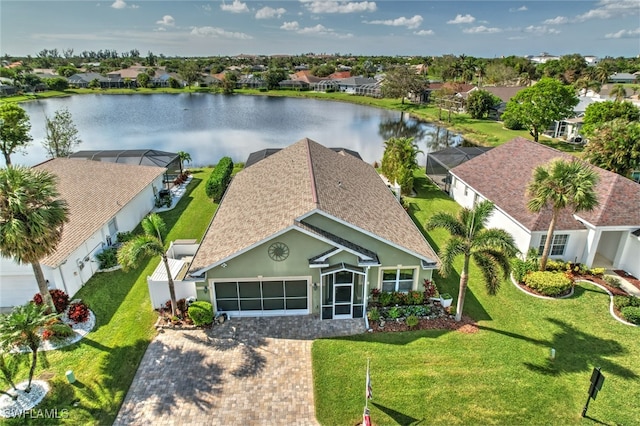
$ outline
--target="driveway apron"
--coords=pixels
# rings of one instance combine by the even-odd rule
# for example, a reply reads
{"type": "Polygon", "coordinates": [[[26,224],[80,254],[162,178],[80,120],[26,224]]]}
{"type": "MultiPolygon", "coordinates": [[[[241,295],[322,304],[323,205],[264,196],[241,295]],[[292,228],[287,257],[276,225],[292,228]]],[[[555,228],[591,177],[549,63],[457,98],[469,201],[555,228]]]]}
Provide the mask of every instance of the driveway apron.
{"type": "Polygon", "coordinates": [[[316,424],[314,404],[311,355],[311,345],[314,338],[357,334],[365,331],[364,320],[341,320],[321,321],[315,316],[297,317],[235,318],[208,330],[163,330],[150,344],[143,358],[114,424],[123,425],[266,425],[316,424]]]}

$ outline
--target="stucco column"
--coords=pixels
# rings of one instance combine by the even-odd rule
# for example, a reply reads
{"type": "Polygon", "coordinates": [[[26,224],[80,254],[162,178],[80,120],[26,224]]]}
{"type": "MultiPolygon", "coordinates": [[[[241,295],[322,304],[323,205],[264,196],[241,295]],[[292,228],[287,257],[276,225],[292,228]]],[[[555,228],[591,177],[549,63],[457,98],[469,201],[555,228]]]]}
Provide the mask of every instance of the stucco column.
{"type": "Polygon", "coordinates": [[[588,228],[588,232],[587,239],[585,247],[585,252],[583,255],[583,262],[587,267],[591,268],[596,254],[597,249],[602,232],[600,229],[594,228],[588,228]]]}

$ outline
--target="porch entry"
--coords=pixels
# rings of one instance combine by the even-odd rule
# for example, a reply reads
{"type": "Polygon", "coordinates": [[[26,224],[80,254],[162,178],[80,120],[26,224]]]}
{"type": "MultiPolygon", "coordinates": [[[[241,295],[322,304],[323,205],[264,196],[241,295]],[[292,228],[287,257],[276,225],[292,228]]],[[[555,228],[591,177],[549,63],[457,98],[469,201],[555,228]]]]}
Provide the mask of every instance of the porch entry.
{"type": "Polygon", "coordinates": [[[321,315],[321,319],[335,319],[362,318],[364,311],[364,291],[366,279],[366,274],[363,268],[358,267],[342,263],[321,270],[321,279],[322,281],[320,298],[322,302],[321,315]]]}

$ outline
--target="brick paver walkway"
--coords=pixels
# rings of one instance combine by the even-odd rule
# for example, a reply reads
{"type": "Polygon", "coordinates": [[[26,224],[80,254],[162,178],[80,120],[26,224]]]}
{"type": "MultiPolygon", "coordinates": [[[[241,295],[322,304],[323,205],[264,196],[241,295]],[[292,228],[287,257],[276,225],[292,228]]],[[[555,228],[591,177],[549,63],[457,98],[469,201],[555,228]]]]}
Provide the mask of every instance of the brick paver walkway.
{"type": "Polygon", "coordinates": [[[187,331],[165,330],[149,345],[114,424],[121,425],[269,425],[317,424],[315,417],[311,363],[311,345],[314,338],[356,334],[365,332],[363,320],[346,320],[320,321],[315,317],[234,318],[205,332],[201,330],[187,331]]]}

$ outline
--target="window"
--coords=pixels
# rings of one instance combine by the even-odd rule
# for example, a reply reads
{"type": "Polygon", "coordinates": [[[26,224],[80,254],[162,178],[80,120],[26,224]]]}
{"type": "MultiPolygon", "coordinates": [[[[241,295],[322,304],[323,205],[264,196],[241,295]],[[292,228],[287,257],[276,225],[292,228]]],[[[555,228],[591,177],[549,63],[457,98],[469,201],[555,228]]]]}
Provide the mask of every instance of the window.
{"type": "MultiPolygon", "coordinates": [[[[554,235],[550,251],[550,256],[560,256],[564,254],[566,247],[568,239],[568,234],[557,234],[554,235]]],[[[539,255],[541,255],[544,249],[544,246],[546,242],[546,235],[542,235],[541,238],[539,248],[539,255]]]]}
{"type": "Polygon", "coordinates": [[[414,269],[388,269],[382,271],[382,291],[389,292],[395,291],[402,292],[407,292],[413,289],[414,275],[414,269]]]}
{"type": "Polygon", "coordinates": [[[118,230],[117,221],[116,223],[116,218],[114,218],[108,222],[108,231],[111,236],[115,236],[118,230]]]}
{"type": "Polygon", "coordinates": [[[636,182],[639,183],[640,183],[640,170],[636,170],[631,172],[631,179],[636,182]]]}

